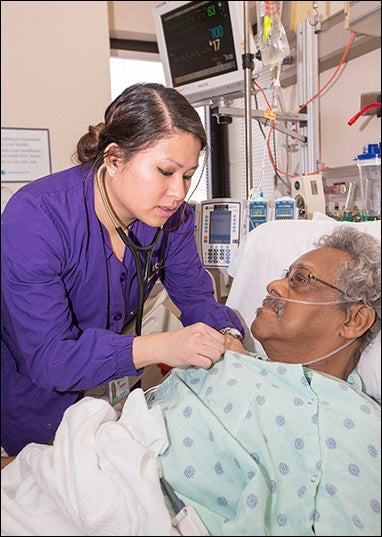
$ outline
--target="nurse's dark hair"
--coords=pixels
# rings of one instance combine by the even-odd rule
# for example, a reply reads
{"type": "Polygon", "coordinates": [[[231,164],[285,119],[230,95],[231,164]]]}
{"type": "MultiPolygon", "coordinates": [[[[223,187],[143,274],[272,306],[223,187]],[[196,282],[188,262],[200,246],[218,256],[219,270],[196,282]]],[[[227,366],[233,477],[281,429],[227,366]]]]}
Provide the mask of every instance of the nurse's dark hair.
{"type": "Polygon", "coordinates": [[[345,298],[350,303],[341,305],[346,311],[352,303],[362,303],[373,309],[376,313],[373,325],[358,339],[359,345],[357,352],[359,358],[363,350],[374,340],[381,328],[381,245],[380,240],[352,226],[341,224],[334,228],[330,234],[322,236],[316,244],[320,247],[328,247],[342,250],[350,256],[351,260],[340,266],[333,283],[341,289],[345,298]]]}
{"type": "Polygon", "coordinates": [[[88,132],[81,137],[77,145],[77,150],[73,157],[74,162],[90,165],[96,171],[104,161],[106,148],[113,143],[119,147],[111,150],[109,157],[119,158],[124,162],[128,162],[139,152],[153,146],[161,140],[179,132],[191,133],[200,143],[202,151],[207,148],[207,138],[206,133],[198,113],[185,97],[176,90],[157,83],[138,83],[126,88],[107,108],[105,112],[104,122],[89,127],[88,132]]]}

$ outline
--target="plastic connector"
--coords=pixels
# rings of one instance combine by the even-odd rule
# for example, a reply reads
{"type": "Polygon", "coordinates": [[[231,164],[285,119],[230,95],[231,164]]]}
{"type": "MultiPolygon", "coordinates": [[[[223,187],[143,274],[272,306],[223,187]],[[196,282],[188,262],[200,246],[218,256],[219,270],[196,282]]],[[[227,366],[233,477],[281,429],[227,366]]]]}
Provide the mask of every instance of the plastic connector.
{"type": "Polygon", "coordinates": [[[172,520],[172,525],[179,530],[181,536],[206,536],[210,535],[208,531],[195,510],[192,506],[185,506],[184,502],[178,497],[172,487],[163,476],[160,479],[160,483],[163,491],[167,496],[175,513],[175,515],[172,520]]]}
{"type": "Polygon", "coordinates": [[[176,514],[172,521],[172,525],[178,529],[181,535],[188,536],[206,536],[210,535],[207,529],[192,506],[185,506],[176,514]]]}

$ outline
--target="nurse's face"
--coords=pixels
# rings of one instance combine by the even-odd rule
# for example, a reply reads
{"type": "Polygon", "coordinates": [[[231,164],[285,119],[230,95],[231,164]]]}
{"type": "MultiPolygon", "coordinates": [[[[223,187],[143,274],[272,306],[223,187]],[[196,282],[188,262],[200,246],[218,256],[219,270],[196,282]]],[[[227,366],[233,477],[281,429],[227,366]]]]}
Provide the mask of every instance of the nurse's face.
{"type": "Polygon", "coordinates": [[[160,140],[156,145],[137,154],[127,165],[118,160],[113,168],[115,172],[113,176],[108,175],[107,190],[112,206],[120,221],[126,225],[137,219],[153,227],[161,227],[177,209],[186,196],[190,188],[192,176],[197,168],[201,147],[200,141],[188,133],[177,133],[170,137],[160,140]]]}

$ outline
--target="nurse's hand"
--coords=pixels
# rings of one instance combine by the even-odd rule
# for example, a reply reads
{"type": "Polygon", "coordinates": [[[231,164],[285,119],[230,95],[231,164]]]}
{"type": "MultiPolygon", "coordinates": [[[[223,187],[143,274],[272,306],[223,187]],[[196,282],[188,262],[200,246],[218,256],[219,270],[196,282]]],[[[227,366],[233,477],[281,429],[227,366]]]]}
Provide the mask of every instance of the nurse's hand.
{"type": "Polygon", "coordinates": [[[225,344],[226,336],[207,325],[200,322],[178,330],[140,336],[136,336],[133,341],[133,359],[136,370],[151,364],[164,363],[172,367],[179,366],[195,366],[207,369],[214,363],[219,360],[225,349],[225,344]]]}

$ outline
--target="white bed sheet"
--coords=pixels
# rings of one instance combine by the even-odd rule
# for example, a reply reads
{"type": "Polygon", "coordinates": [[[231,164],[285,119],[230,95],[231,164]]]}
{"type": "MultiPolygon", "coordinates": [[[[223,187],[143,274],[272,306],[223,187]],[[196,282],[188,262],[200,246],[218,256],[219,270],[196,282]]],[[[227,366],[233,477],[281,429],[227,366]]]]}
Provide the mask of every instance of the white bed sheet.
{"type": "Polygon", "coordinates": [[[30,444],[23,449],[15,460],[2,470],[1,525],[1,535],[35,535],[39,536],[52,535],[78,536],[87,535],[101,536],[128,535],[179,535],[178,530],[174,528],[160,488],[157,457],[167,448],[167,436],[163,419],[159,407],[148,409],[143,391],[139,389],[132,391],[117,422],[118,413],[104,400],[87,397],[67,410],[58,430],[53,446],[30,444]]]}

